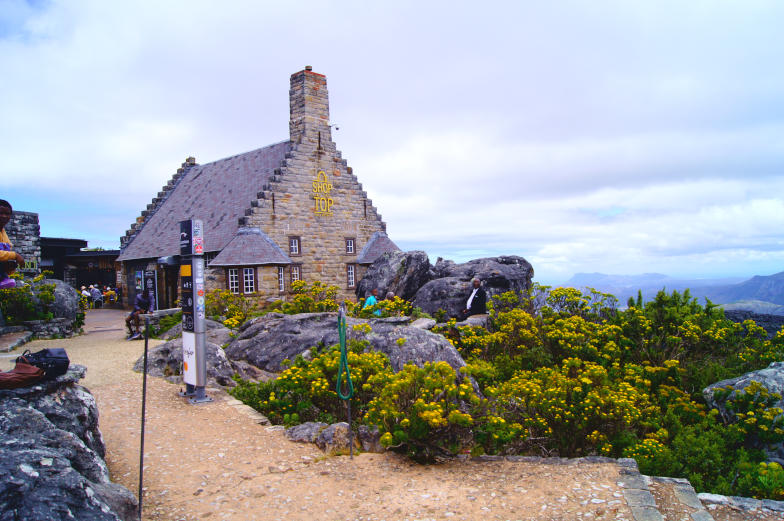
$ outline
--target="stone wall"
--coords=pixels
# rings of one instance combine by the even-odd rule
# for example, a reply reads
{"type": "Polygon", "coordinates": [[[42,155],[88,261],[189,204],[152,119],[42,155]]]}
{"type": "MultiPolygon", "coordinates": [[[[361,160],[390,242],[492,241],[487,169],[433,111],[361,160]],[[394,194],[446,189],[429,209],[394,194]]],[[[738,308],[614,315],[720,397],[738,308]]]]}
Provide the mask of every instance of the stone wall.
{"type": "MultiPolygon", "coordinates": [[[[252,204],[251,214],[241,219],[241,224],[258,227],[283,248],[294,262],[301,265],[301,278],[309,283],[317,280],[340,287],[339,298],[354,298],[354,289],[347,286],[347,265],[355,263],[359,253],[376,231],[385,231],[386,226],[361,185],[332,140],[326,78],[307,69],[291,76],[290,105],[290,136],[293,147],[280,169],[276,169],[267,187],[252,204]],[[301,250],[299,254],[290,254],[289,241],[291,237],[299,237],[301,250]],[[346,242],[348,238],[354,239],[354,253],[346,254],[346,242]]],[[[273,267],[260,267],[258,271],[259,291],[269,295],[277,295],[277,270],[273,267]]],[[[286,289],[290,287],[290,266],[286,271],[286,289]]],[[[365,268],[357,266],[356,283],[365,268]]]]}
{"type": "Polygon", "coordinates": [[[26,329],[30,330],[35,338],[64,338],[74,336],[73,320],[65,318],[57,318],[49,320],[28,321],[23,323],[26,329]]]}
{"type": "Polygon", "coordinates": [[[14,251],[18,252],[25,260],[25,266],[17,268],[26,275],[33,276],[39,274],[40,270],[41,251],[39,218],[37,213],[18,211],[14,210],[10,221],[6,226],[6,231],[14,247],[14,251]]]}

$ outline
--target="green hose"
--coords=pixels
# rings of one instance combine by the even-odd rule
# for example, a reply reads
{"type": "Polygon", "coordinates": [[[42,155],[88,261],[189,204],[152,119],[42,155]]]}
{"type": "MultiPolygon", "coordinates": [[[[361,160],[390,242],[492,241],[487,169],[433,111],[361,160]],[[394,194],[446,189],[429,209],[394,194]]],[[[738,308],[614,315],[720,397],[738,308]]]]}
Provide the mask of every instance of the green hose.
{"type": "Polygon", "coordinates": [[[341,308],[338,315],[338,330],[340,346],[340,362],[336,386],[336,391],[340,399],[348,401],[354,396],[354,389],[349,370],[347,355],[346,340],[346,323],[345,314],[341,308]],[[342,383],[345,378],[345,384],[347,391],[345,394],[342,389],[342,383]]]}

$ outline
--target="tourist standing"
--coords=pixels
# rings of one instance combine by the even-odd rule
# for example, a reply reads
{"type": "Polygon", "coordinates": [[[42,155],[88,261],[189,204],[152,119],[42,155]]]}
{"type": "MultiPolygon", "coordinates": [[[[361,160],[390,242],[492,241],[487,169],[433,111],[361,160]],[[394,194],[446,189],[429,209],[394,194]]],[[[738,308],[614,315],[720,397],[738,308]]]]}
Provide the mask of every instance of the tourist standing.
{"type": "Polygon", "coordinates": [[[465,319],[469,316],[487,313],[486,308],[486,299],[487,299],[485,290],[481,286],[481,281],[476,276],[471,280],[472,286],[472,290],[466,302],[466,309],[462,311],[465,319]]]}

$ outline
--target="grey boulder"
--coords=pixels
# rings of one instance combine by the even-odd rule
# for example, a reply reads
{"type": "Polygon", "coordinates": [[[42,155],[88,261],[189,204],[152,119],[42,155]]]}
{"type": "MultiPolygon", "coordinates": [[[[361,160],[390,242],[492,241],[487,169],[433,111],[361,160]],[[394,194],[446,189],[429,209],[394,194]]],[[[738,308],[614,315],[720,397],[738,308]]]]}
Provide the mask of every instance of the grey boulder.
{"type": "MultiPolygon", "coordinates": [[[[757,382],[772,394],[778,394],[780,399],[772,405],[784,410],[784,362],[774,362],[764,369],[747,373],[738,377],[721,381],[706,387],[703,391],[703,395],[709,407],[717,409],[725,421],[735,421],[735,414],[727,408],[726,403],[728,399],[732,399],[739,390],[743,390],[750,386],[752,382],[757,382]],[[722,398],[716,397],[716,391],[731,386],[734,390],[727,396],[722,398]]],[[[753,439],[748,441],[753,445],[764,450],[770,458],[784,464],[784,442],[772,445],[763,446],[753,439]]]]}
{"type": "Polygon", "coordinates": [[[137,519],[137,503],[132,493],[123,487],[110,482],[108,470],[103,459],[104,449],[103,441],[97,425],[98,413],[94,399],[86,389],[75,383],[86,374],[84,366],[73,364],[65,375],[30,387],[0,391],[0,437],[3,441],[3,456],[0,460],[0,519],[23,519],[27,521],[39,521],[55,519],[76,519],[90,521],[137,519]]]}
{"type": "Polygon", "coordinates": [[[431,265],[427,254],[423,251],[414,251],[406,252],[397,251],[386,253],[373,262],[357,286],[356,293],[358,297],[367,297],[374,288],[379,289],[379,298],[384,298],[387,292],[392,292],[397,296],[406,300],[412,300],[418,290],[432,278],[431,265]]]}
{"type": "MultiPolygon", "coordinates": [[[[228,343],[231,339],[231,330],[227,328],[219,322],[209,319],[205,319],[205,339],[209,342],[222,346],[228,343]]],[[[182,335],[182,323],[180,322],[162,334],[161,337],[168,341],[179,337],[182,335]]]]}
{"type": "Polygon", "coordinates": [[[489,302],[493,296],[510,291],[523,294],[530,289],[534,272],[530,263],[520,256],[500,256],[499,257],[476,259],[459,265],[451,261],[439,259],[432,269],[432,279],[418,290],[413,301],[415,306],[432,315],[440,309],[445,310],[448,317],[460,318],[471,289],[471,278],[478,277],[481,281],[489,302]]]}
{"type": "MultiPolygon", "coordinates": [[[[286,368],[281,365],[285,359],[294,360],[298,355],[309,356],[312,347],[323,349],[338,343],[337,313],[311,313],[292,315],[270,313],[247,322],[241,329],[237,337],[226,348],[226,355],[232,360],[243,360],[265,371],[278,372],[286,368]]],[[[406,317],[375,319],[361,319],[347,317],[347,337],[369,341],[369,349],[382,352],[389,356],[392,368],[397,372],[408,362],[421,366],[426,362],[445,361],[456,370],[466,364],[455,348],[443,336],[409,325],[406,317]],[[368,324],[372,331],[366,334],[354,330],[353,325],[368,324]]]]}
{"type": "MultiPolygon", "coordinates": [[[[222,386],[232,387],[236,384],[232,378],[235,374],[239,374],[242,378],[250,380],[258,379],[262,376],[260,371],[256,371],[248,364],[241,364],[237,366],[228,359],[224,350],[220,345],[207,341],[205,345],[206,361],[206,372],[208,383],[216,384],[222,386]]],[[[181,381],[182,369],[182,337],[167,342],[149,350],[147,364],[147,374],[160,377],[168,377],[177,382],[181,381]]],[[[142,355],[134,364],[134,371],[142,372],[144,365],[144,359],[142,355]]]]}
{"type": "Polygon", "coordinates": [[[80,311],[79,303],[80,299],[80,294],[70,285],[58,279],[44,279],[34,285],[50,284],[54,284],[54,301],[48,306],[48,310],[53,314],[54,318],[64,318],[70,321],[74,321],[80,311]]]}

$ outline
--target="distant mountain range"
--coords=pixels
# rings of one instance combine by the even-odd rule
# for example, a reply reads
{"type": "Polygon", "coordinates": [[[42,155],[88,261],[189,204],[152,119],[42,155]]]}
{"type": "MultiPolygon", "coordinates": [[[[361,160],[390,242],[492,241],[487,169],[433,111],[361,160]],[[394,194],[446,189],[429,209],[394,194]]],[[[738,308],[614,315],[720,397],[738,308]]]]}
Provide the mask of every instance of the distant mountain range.
{"type": "Polygon", "coordinates": [[[563,285],[578,288],[591,287],[603,292],[615,295],[619,300],[619,305],[624,306],[630,297],[635,298],[640,290],[644,300],[651,300],[661,289],[669,292],[676,291],[682,292],[688,288],[692,296],[704,303],[707,297],[712,303],[725,305],[725,309],[743,309],[759,313],[784,315],[784,271],[770,276],[755,276],[750,279],[735,278],[713,279],[676,279],[663,274],[651,273],[636,275],[612,275],[597,273],[577,273],[563,285]]]}

